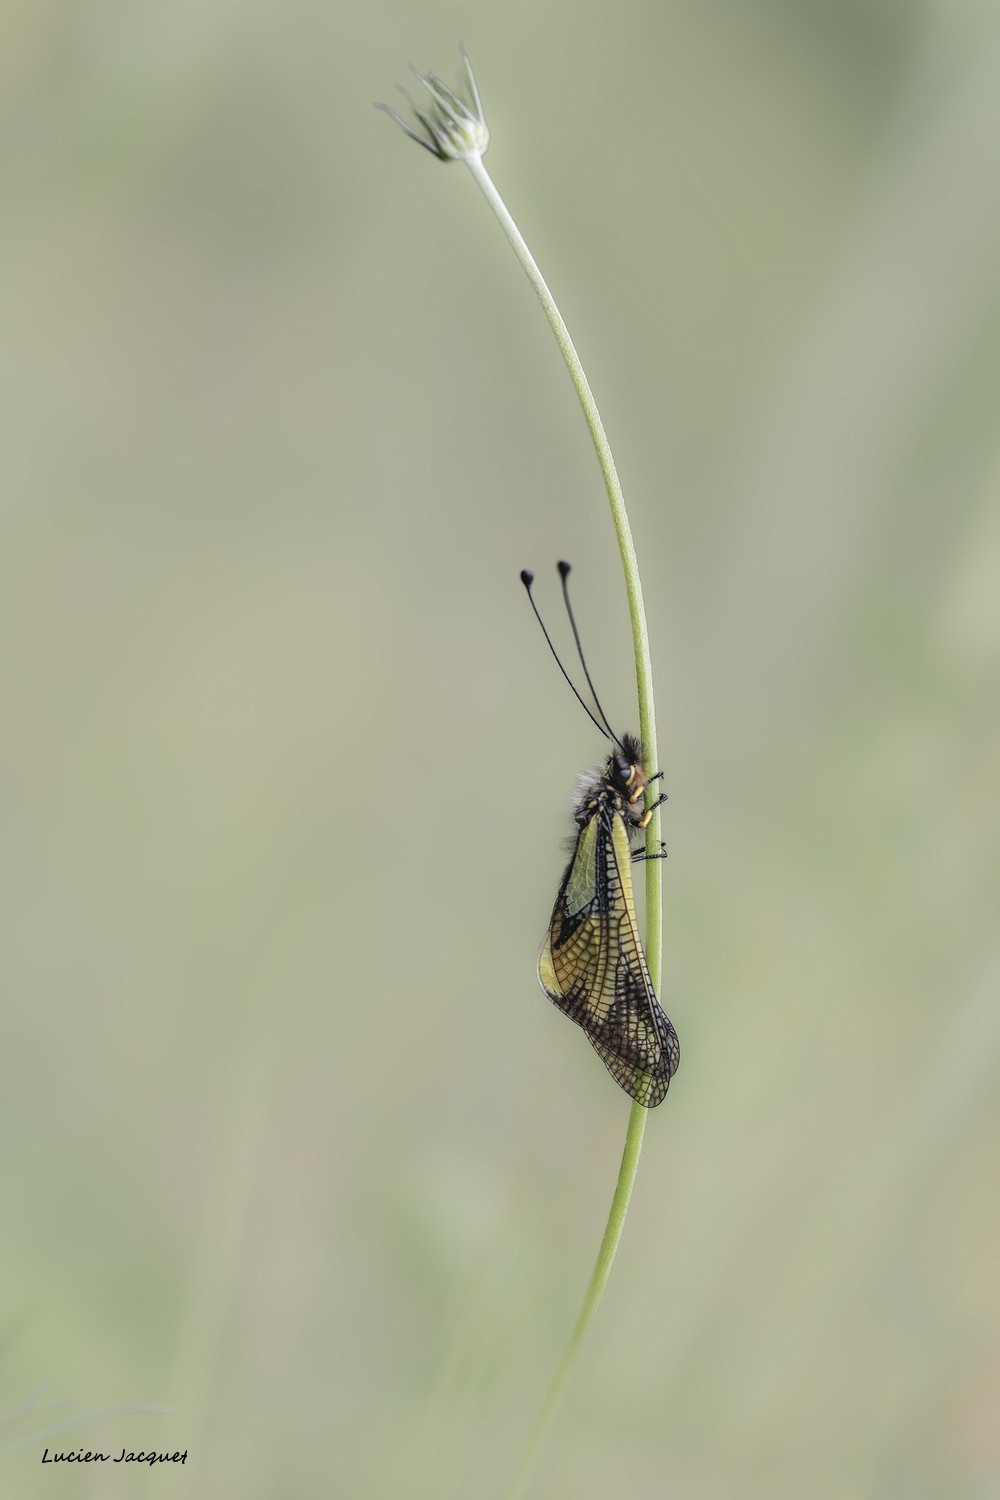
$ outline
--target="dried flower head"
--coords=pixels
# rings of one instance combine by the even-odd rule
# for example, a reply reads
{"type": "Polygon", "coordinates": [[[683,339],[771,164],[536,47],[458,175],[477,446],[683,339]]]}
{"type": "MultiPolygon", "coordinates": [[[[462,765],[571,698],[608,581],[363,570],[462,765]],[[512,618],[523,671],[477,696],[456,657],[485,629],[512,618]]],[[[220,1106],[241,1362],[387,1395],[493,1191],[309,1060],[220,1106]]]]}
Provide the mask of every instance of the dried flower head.
{"type": "Polygon", "coordinates": [[[467,96],[464,100],[433,73],[422,74],[411,65],[411,70],[430,96],[430,106],[422,110],[407,91],[399,86],[400,91],[407,100],[424,133],[416,130],[387,105],[378,102],[375,107],[390,115],[409,137],[443,160],[463,160],[474,157],[481,158],[489,145],[490,136],[472,66],[464,47],[460,47],[465,77],[467,96]]]}

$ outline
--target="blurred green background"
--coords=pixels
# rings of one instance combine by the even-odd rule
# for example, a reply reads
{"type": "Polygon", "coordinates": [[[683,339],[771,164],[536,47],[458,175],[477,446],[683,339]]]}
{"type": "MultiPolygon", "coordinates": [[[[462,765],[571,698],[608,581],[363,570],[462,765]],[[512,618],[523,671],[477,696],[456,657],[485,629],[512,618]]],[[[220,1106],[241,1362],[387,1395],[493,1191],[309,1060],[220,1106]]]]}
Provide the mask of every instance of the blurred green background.
{"type": "Polygon", "coordinates": [[[534,966],[562,866],[573,778],[602,745],[556,675],[516,578],[535,566],[541,606],[557,619],[556,557],[570,557],[595,680],[617,725],[636,724],[627,615],[606,500],[573,394],[529,288],[467,172],[422,154],[370,108],[414,62],[453,76],[460,37],[472,51],[494,135],[487,162],[549,278],[587,364],[619,460],[646,588],[667,789],[666,1004],[683,1041],[682,1070],[649,1126],[633,1211],[600,1319],[547,1440],[531,1494],[540,1497],[995,1497],[1000,1491],[1000,1204],[998,1200],[1000,653],[1000,13],[982,0],[678,0],[598,6],[279,0],[10,0],[0,22],[5,138],[2,346],[5,507],[1,555],[4,826],[0,1353],[0,1493],[14,1497],[491,1500],[503,1493],[569,1329],[603,1228],[629,1109],[584,1040],[539,994],[534,966]],[[41,1468],[44,1447],[190,1449],[185,1469],[41,1468]],[[98,1416],[42,1442],[42,1427],[137,1401],[169,1404],[172,1415],[98,1416]]]}

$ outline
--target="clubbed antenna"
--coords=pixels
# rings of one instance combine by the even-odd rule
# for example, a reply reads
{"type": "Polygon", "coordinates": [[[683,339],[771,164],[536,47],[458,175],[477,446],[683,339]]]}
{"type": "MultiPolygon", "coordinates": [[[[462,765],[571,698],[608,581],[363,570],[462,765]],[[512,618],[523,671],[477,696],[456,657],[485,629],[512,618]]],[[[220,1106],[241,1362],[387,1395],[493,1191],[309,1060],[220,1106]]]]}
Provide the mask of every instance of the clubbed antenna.
{"type": "Polygon", "coordinates": [[[534,574],[531,570],[523,569],[520,574],[530,604],[547,643],[559,669],[574,695],[588,716],[602,734],[609,734],[612,740],[620,746],[620,742],[607,725],[607,720],[603,725],[595,716],[582,697],[563,664],[556,650],[536,604],[532,592],[532,585],[534,581],[534,574]]]}
{"type": "Polygon", "coordinates": [[[571,571],[571,565],[566,561],[559,561],[557,566],[562,582],[562,588],[565,605],[585,677],[594,699],[595,704],[606,729],[611,738],[624,750],[624,747],[612,729],[598,697],[587,666],[578,629],[568,593],[568,576],[571,571]]]}

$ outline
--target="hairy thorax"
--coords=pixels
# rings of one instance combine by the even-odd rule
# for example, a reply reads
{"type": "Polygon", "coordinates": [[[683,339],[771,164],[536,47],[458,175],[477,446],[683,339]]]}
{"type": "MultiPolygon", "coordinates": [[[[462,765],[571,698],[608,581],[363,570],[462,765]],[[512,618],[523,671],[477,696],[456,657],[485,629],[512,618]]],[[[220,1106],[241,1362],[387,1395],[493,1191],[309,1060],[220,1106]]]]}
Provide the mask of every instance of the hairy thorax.
{"type": "Polygon", "coordinates": [[[644,806],[644,791],[648,780],[639,743],[633,736],[625,734],[621,743],[621,749],[610,754],[602,766],[581,776],[574,806],[574,815],[577,823],[582,827],[595,817],[617,813],[630,827],[644,829],[650,818],[644,806]]]}

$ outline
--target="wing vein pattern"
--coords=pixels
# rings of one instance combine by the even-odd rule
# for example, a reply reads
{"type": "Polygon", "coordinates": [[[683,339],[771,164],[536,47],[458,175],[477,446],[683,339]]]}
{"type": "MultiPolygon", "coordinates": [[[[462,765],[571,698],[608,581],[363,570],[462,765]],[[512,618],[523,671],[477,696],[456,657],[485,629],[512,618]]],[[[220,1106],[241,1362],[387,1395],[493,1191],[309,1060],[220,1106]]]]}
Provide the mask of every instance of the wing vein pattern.
{"type": "Polygon", "coordinates": [[[631,875],[631,855],[628,832],[619,813],[605,808],[582,828],[558,893],[547,938],[539,964],[539,979],[549,999],[584,1031],[612,1076],[638,1103],[650,1108],[662,1102],[680,1059],[677,1034],[656,999],[638,932],[631,875]]]}

